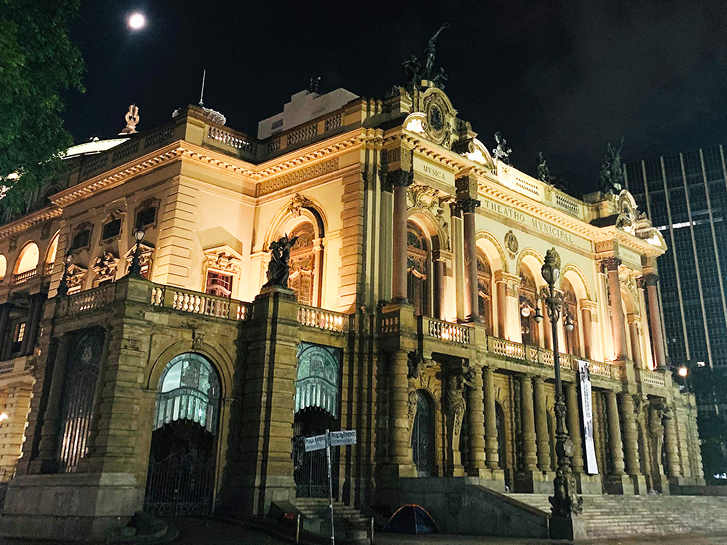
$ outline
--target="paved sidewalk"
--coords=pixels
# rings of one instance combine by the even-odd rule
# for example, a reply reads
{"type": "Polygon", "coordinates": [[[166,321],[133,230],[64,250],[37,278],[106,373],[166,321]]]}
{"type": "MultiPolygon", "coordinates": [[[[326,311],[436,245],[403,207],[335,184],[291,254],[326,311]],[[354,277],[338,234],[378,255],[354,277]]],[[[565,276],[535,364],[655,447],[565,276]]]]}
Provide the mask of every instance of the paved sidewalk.
{"type": "MultiPolygon", "coordinates": [[[[539,539],[516,538],[482,537],[441,535],[417,536],[408,536],[389,534],[379,534],[374,541],[375,545],[436,545],[451,544],[474,545],[549,545],[554,544],[563,545],[570,542],[539,539]]],[[[603,540],[591,540],[575,543],[583,545],[634,545],[638,544],[653,545],[727,545],[727,536],[711,537],[688,535],[676,536],[650,536],[638,538],[622,538],[603,540]]]]}

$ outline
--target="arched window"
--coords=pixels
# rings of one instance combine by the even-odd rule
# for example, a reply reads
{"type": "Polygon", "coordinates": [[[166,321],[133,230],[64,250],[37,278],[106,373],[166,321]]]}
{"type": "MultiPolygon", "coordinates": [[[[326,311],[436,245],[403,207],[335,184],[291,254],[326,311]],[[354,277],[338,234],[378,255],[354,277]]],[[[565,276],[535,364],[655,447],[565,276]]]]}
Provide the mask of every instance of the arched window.
{"type": "Polygon", "coordinates": [[[407,297],[409,301],[414,307],[415,315],[426,315],[429,311],[429,290],[428,275],[429,253],[429,246],[428,241],[422,230],[415,223],[409,222],[407,228],[407,297]]]}
{"type": "Polygon", "coordinates": [[[314,306],[317,302],[315,295],[315,285],[316,265],[314,244],[315,234],[314,226],[309,222],[303,222],[292,231],[291,237],[298,237],[291,250],[290,273],[288,285],[294,291],[298,301],[302,304],[314,306]]]}
{"type": "Polygon", "coordinates": [[[539,346],[540,341],[538,324],[534,319],[534,315],[536,307],[536,285],[533,276],[526,267],[521,267],[520,272],[519,302],[522,338],[524,344],[535,346],[539,346]]]}
{"type": "Polygon", "coordinates": [[[218,407],[220,395],[220,382],[217,373],[207,359],[197,353],[184,353],[173,358],[166,366],[160,379],[157,399],[155,420],[153,429],[157,430],[166,424],[179,420],[189,420],[199,424],[212,434],[216,434],[217,427],[218,407]]]}
{"type": "Polygon", "coordinates": [[[7,271],[7,260],[5,256],[1,254],[0,255],[0,281],[4,278],[7,271]]]}
{"type": "Polygon", "coordinates": [[[562,287],[564,291],[563,320],[569,315],[575,327],[570,331],[564,328],[566,348],[566,354],[581,356],[579,337],[578,306],[577,300],[574,289],[568,280],[564,278],[562,287]]]}
{"type": "Polygon", "coordinates": [[[478,296],[479,308],[479,314],[485,325],[487,334],[492,336],[493,332],[492,303],[492,295],[491,280],[492,276],[489,262],[484,254],[478,250],[477,255],[478,296]]]}
{"type": "Polygon", "coordinates": [[[35,275],[39,260],[39,247],[33,242],[29,242],[22,249],[16,261],[15,269],[14,273],[18,281],[18,277],[23,278],[27,275],[29,278],[35,275]]]}
{"type": "Polygon", "coordinates": [[[57,232],[52,239],[47,251],[46,254],[44,269],[44,274],[51,274],[57,253],[59,237],[59,232],[57,232]]]}

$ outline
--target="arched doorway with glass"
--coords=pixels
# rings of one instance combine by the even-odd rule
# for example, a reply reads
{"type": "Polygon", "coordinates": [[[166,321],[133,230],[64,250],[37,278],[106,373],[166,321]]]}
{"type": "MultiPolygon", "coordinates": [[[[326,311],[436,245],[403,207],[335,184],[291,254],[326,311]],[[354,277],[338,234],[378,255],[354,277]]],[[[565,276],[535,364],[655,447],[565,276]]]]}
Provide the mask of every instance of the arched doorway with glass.
{"type": "MultiPolygon", "coordinates": [[[[328,497],[328,486],[326,449],[305,453],[305,438],[325,434],[326,430],[335,431],[341,429],[339,420],[341,351],[335,348],[302,342],[298,347],[296,380],[295,385],[295,412],[293,428],[293,454],[294,476],[297,497],[328,497]]],[[[332,488],[335,497],[338,487],[338,448],[331,448],[332,488]]]]}
{"type": "Polygon", "coordinates": [[[412,431],[411,444],[414,464],[417,470],[418,476],[423,477],[432,476],[435,461],[434,450],[434,403],[430,394],[426,391],[420,389],[416,391],[417,399],[416,398],[417,406],[412,431]]]}
{"type": "Polygon", "coordinates": [[[144,507],[145,512],[159,516],[202,515],[209,514],[213,511],[215,470],[220,402],[220,378],[212,364],[202,355],[194,353],[184,353],[175,357],[165,366],[158,384],[144,507]]]}

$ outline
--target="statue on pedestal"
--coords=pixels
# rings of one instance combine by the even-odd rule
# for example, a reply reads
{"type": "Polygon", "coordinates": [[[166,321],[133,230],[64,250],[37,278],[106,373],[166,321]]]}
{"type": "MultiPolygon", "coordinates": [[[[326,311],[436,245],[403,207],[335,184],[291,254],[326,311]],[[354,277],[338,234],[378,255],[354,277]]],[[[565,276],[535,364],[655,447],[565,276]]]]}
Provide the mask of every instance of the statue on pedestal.
{"type": "Polygon", "coordinates": [[[601,167],[600,175],[601,189],[604,193],[618,195],[622,191],[624,183],[624,176],[620,153],[623,146],[623,137],[618,149],[617,149],[608,144],[607,151],[604,161],[601,167]]]}
{"type": "Polygon", "coordinates": [[[289,264],[291,247],[293,247],[298,237],[289,238],[287,234],[276,241],[270,242],[270,248],[271,260],[268,266],[267,275],[268,280],[263,287],[277,287],[288,288],[288,282],[290,266],[289,264]]]}
{"type": "Polygon", "coordinates": [[[493,151],[493,158],[500,161],[506,165],[510,165],[510,161],[509,157],[511,152],[512,152],[511,148],[507,146],[507,142],[502,136],[501,132],[498,131],[494,136],[497,144],[497,147],[493,151]]]}

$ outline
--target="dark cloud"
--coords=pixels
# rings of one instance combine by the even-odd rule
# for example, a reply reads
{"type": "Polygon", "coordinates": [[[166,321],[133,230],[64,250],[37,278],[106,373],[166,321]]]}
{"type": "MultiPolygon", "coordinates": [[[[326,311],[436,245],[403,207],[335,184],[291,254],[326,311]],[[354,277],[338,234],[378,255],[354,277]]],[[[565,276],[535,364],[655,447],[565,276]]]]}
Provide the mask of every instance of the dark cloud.
{"type": "Polygon", "coordinates": [[[309,77],[321,75],[328,90],[341,86],[364,96],[376,97],[393,84],[401,83],[401,62],[413,53],[422,56],[428,37],[446,20],[452,25],[439,38],[438,62],[450,75],[446,90],[462,117],[470,121],[484,143],[492,148],[494,131],[501,130],[514,150],[512,158],[517,167],[535,174],[537,151],[544,150],[552,171],[584,190],[594,189],[606,143],[626,137],[624,151],[627,160],[727,142],[725,102],[727,91],[727,5],[710,1],[520,0],[481,2],[385,2],[347,3],[278,1],[242,3],[235,0],[200,2],[162,0],[135,2],[85,2],[75,31],[88,65],[87,95],[70,98],[67,125],[78,140],[114,134],[123,127],[123,113],[132,101],[141,107],[142,130],[164,123],[175,108],[198,100],[202,69],[208,70],[205,104],[225,112],[231,127],[255,134],[257,121],[278,112],[292,94],[306,87],[309,77]],[[129,35],[122,21],[130,9],[146,9],[150,25],[144,33],[129,35]]]}

